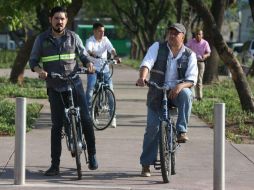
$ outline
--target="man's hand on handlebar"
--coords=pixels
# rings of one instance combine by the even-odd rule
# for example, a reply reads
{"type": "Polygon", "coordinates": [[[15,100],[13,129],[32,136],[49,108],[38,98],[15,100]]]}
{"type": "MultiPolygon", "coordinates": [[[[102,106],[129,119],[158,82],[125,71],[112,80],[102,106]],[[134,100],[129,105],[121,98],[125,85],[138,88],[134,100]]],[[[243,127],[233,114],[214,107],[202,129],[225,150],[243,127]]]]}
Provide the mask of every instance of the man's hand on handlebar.
{"type": "Polygon", "coordinates": [[[142,78],[139,78],[136,83],[136,86],[140,86],[143,87],[147,85],[147,81],[146,83],[147,80],[142,78]]]}
{"type": "Polygon", "coordinates": [[[86,64],[86,66],[88,73],[94,73],[95,72],[95,68],[91,62],[90,62],[86,64]]]}
{"type": "Polygon", "coordinates": [[[43,70],[38,73],[39,78],[45,80],[47,78],[48,74],[46,71],[43,70]]]}
{"type": "Polygon", "coordinates": [[[116,60],[117,64],[120,64],[122,61],[120,57],[116,56],[114,56],[114,60],[116,60]]]}

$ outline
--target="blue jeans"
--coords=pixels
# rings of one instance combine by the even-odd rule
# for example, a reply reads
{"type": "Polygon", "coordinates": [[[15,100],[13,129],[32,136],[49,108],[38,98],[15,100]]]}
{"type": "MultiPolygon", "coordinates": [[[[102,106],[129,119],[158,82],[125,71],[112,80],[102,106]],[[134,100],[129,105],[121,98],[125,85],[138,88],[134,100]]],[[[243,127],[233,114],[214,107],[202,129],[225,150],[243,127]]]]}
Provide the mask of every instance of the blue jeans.
{"type": "MultiPolygon", "coordinates": [[[[157,156],[158,148],[158,136],[160,120],[160,116],[162,118],[163,115],[162,110],[158,113],[153,110],[149,107],[148,106],[147,115],[147,124],[144,136],[143,145],[143,149],[142,153],[140,157],[140,164],[146,166],[153,165],[156,160],[157,156]]],[[[192,93],[191,89],[187,88],[184,88],[175,99],[171,100],[170,100],[173,104],[177,106],[178,110],[178,116],[176,124],[176,128],[178,133],[183,132],[187,132],[188,123],[191,112],[192,104],[192,93]]]]}
{"type": "MultiPolygon", "coordinates": [[[[88,74],[87,77],[87,84],[86,97],[89,110],[91,110],[92,105],[93,97],[94,88],[96,83],[97,78],[97,74],[88,74]]],[[[109,84],[111,90],[113,91],[113,85],[112,78],[109,78],[110,74],[109,72],[105,73],[104,72],[104,77],[106,85],[107,84],[109,84]]]]}

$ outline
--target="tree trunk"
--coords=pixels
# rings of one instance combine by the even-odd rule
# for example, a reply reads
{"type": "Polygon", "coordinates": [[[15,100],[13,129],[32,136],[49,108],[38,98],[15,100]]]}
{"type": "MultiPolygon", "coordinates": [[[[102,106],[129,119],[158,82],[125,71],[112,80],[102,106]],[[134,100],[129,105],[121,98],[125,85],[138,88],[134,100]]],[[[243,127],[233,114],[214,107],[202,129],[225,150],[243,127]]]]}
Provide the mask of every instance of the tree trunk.
{"type": "Polygon", "coordinates": [[[176,18],[178,23],[180,23],[182,19],[182,8],[183,0],[177,0],[176,3],[176,11],[177,9],[176,14],[176,18]]]}
{"type": "MultiPolygon", "coordinates": [[[[210,38],[212,31],[210,30],[210,26],[207,26],[205,21],[205,37],[207,37],[208,41],[212,51],[211,54],[210,58],[207,60],[205,73],[204,74],[204,83],[209,84],[213,82],[218,80],[218,64],[220,60],[220,59],[217,52],[212,40],[210,40],[210,38]]],[[[211,12],[213,16],[217,26],[217,28],[220,32],[224,19],[224,13],[226,8],[227,2],[227,0],[213,0],[212,6],[211,8],[211,12]]]]}
{"type": "Polygon", "coordinates": [[[220,57],[229,69],[232,75],[232,79],[234,83],[239,96],[242,108],[245,111],[249,111],[254,112],[254,103],[252,93],[248,83],[245,75],[239,62],[233,54],[229,49],[224,40],[223,37],[218,29],[214,19],[211,13],[201,0],[187,0],[192,7],[196,8],[197,12],[202,18],[207,25],[208,26],[210,26],[211,34],[212,39],[215,47],[220,57]]]}
{"type": "Polygon", "coordinates": [[[10,81],[13,83],[17,83],[21,84],[23,83],[23,79],[24,71],[26,65],[29,59],[30,53],[33,46],[34,40],[35,40],[35,36],[30,36],[23,46],[19,51],[14,62],[14,64],[11,71],[10,77],[10,81]]]}
{"type": "Polygon", "coordinates": [[[205,69],[203,81],[204,84],[210,84],[212,82],[218,81],[218,62],[220,59],[220,58],[215,47],[213,45],[209,48],[211,48],[211,55],[208,59],[205,66],[205,69]]]}

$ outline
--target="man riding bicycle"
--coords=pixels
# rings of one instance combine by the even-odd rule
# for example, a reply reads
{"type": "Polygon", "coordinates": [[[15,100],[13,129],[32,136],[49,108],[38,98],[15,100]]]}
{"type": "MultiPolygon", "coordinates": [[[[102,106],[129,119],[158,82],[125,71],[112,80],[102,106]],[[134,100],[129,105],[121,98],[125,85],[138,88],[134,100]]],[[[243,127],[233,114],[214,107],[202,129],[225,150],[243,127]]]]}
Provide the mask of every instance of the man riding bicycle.
{"type": "MultiPolygon", "coordinates": [[[[137,86],[145,86],[145,82],[150,71],[150,80],[157,83],[159,86],[165,85],[170,88],[168,95],[170,102],[178,108],[178,116],[176,124],[177,136],[177,142],[182,143],[188,141],[187,132],[187,127],[191,111],[192,101],[192,92],[190,88],[193,87],[197,80],[198,69],[197,66],[197,60],[194,52],[193,52],[183,44],[186,31],[185,27],[181,23],[176,23],[168,27],[167,41],[160,43],[156,42],[150,47],[141,64],[139,78],[137,81],[137,86]],[[177,80],[182,80],[182,83],[176,83],[177,80]]],[[[153,87],[149,87],[147,102],[148,111],[147,118],[147,125],[143,142],[143,150],[140,159],[140,163],[142,166],[142,170],[141,175],[146,177],[150,176],[150,165],[153,165],[156,160],[158,149],[158,135],[160,119],[162,115],[162,104],[163,92],[153,87]]]]}
{"type": "MultiPolygon", "coordinates": [[[[51,166],[45,173],[46,176],[53,176],[59,174],[59,170],[61,151],[62,130],[64,118],[64,104],[61,98],[61,93],[64,95],[67,90],[67,81],[63,81],[59,79],[55,79],[47,77],[49,73],[53,72],[63,74],[68,74],[77,69],[78,65],[75,57],[78,55],[83,64],[88,68],[88,71],[93,72],[94,70],[92,63],[87,59],[86,55],[88,55],[78,35],[66,28],[67,21],[68,21],[66,9],[61,7],[55,7],[50,11],[49,20],[51,26],[48,30],[42,33],[36,38],[30,57],[29,63],[32,71],[37,72],[40,78],[46,81],[48,98],[50,103],[52,127],[51,130],[51,166]],[[42,62],[43,67],[40,66],[39,62],[42,62]]],[[[95,136],[92,121],[88,109],[84,91],[81,80],[78,76],[74,81],[74,85],[76,90],[74,93],[76,98],[73,102],[81,108],[81,120],[88,150],[89,169],[94,170],[98,168],[98,164],[96,158],[95,136]]]]}
{"type": "MultiPolygon", "coordinates": [[[[91,55],[90,60],[94,65],[97,71],[99,71],[102,65],[103,64],[102,59],[107,59],[107,53],[109,52],[118,63],[122,62],[121,61],[120,57],[118,57],[114,48],[109,40],[104,34],[105,29],[103,24],[101,23],[94,23],[93,26],[93,36],[87,39],[86,44],[86,48],[87,52],[91,55]]],[[[89,110],[91,110],[92,104],[92,99],[97,76],[96,74],[88,74],[87,77],[87,90],[86,95],[89,108],[89,110]]],[[[113,92],[113,84],[109,71],[109,67],[107,64],[104,70],[104,77],[106,80],[105,82],[110,85],[109,86],[113,92]]],[[[111,127],[116,128],[116,118],[114,117],[111,123],[111,127]]]]}

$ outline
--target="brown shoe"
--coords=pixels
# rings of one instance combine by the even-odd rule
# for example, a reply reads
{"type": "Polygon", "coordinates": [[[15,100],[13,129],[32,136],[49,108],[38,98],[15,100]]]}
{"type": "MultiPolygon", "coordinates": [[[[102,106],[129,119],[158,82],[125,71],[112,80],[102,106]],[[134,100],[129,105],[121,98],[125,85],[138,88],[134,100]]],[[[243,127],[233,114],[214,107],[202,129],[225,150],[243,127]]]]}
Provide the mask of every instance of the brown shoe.
{"type": "Polygon", "coordinates": [[[189,140],[188,135],[187,137],[187,133],[183,132],[181,134],[180,132],[177,136],[177,142],[180,143],[184,143],[189,140]]]}
{"type": "Polygon", "coordinates": [[[150,177],[150,175],[151,177],[150,166],[142,166],[142,170],[141,175],[143,177],[150,177]]]}

